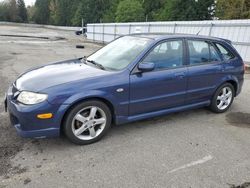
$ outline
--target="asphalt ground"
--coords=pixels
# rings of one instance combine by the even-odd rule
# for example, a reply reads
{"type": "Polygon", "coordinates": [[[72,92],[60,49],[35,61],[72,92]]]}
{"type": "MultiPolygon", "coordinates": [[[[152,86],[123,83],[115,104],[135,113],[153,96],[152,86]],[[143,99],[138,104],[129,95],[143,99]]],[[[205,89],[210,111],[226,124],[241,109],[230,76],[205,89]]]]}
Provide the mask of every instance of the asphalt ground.
{"type": "MultiPolygon", "coordinates": [[[[107,136],[97,143],[85,146],[77,146],[68,142],[66,138],[40,139],[25,139],[18,136],[9,121],[8,114],[4,112],[2,102],[0,106],[0,188],[7,187],[98,187],[150,187],[184,187],[201,188],[232,187],[249,187],[250,176],[250,75],[246,74],[242,93],[237,97],[229,111],[223,114],[214,114],[205,108],[177,113],[119,126],[113,126],[107,136]]],[[[56,30],[15,26],[6,26],[0,25],[0,100],[2,101],[6,90],[19,74],[32,67],[58,61],[87,55],[98,49],[100,45],[88,43],[81,37],[75,36],[73,32],[56,30]],[[74,48],[79,44],[84,44],[84,49],[74,48]]]]}

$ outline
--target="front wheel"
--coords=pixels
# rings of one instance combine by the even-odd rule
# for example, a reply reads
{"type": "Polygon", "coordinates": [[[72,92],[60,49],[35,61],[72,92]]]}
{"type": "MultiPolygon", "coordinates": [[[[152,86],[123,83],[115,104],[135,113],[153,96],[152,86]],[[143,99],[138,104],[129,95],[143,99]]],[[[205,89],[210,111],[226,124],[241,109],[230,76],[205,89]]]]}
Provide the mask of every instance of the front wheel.
{"type": "Polygon", "coordinates": [[[234,87],[229,83],[225,83],[217,89],[213,97],[210,107],[211,110],[216,113],[222,113],[228,110],[232,103],[234,99],[235,93],[234,87]]]}
{"type": "Polygon", "coordinates": [[[65,134],[71,142],[81,145],[90,144],[96,142],[102,138],[107,132],[111,125],[111,113],[109,109],[106,104],[100,101],[85,101],[73,107],[67,115],[65,121],[63,125],[63,129],[65,134]]]}

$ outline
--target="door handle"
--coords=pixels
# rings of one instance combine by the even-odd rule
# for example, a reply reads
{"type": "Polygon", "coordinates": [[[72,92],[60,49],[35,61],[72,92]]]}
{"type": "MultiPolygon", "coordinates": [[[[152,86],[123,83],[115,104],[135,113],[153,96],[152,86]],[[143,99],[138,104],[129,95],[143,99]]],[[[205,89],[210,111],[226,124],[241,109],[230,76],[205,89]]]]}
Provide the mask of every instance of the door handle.
{"type": "Polygon", "coordinates": [[[185,77],[185,73],[183,72],[179,73],[176,73],[174,74],[175,78],[183,79],[185,77]]]}

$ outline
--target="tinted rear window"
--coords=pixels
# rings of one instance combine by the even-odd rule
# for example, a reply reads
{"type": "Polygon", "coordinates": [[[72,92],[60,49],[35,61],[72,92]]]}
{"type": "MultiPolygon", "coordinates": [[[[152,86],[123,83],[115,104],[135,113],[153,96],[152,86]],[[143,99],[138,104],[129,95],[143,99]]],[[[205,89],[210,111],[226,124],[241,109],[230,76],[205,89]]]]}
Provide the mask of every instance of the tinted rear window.
{"type": "Polygon", "coordinates": [[[233,53],[225,47],[223,45],[216,43],[217,48],[218,48],[222,55],[224,60],[229,60],[234,58],[235,57],[233,53]]]}

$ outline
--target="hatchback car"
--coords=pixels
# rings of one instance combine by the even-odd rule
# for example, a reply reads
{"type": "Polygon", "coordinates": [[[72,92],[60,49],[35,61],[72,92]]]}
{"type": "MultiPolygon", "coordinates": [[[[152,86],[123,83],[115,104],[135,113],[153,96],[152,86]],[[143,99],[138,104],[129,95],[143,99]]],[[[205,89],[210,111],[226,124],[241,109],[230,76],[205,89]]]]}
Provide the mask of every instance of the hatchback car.
{"type": "Polygon", "coordinates": [[[21,75],[12,85],[7,92],[6,105],[9,111],[11,121],[20,135],[26,137],[47,137],[58,136],[63,132],[69,140],[77,144],[89,144],[97,141],[105,135],[112,124],[121,124],[185,110],[209,106],[213,112],[220,113],[227,111],[235,98],[241,91],[243,82],[244,68],[242,59],[229,41],[223,39],[189,35],[136,34],[120,37],[86,58],[73,59],[32,69],[21,75]]]}

